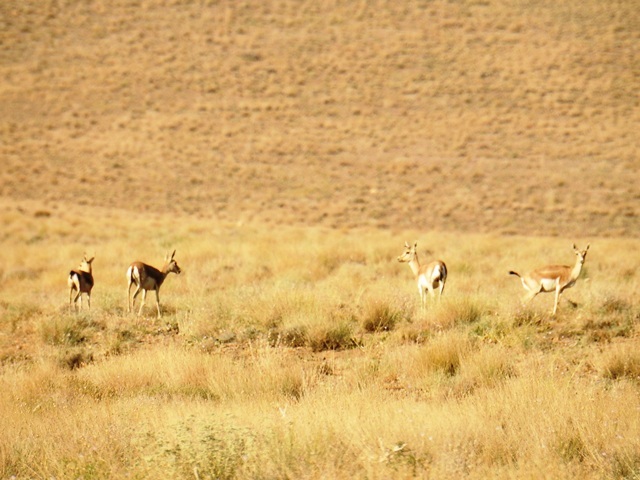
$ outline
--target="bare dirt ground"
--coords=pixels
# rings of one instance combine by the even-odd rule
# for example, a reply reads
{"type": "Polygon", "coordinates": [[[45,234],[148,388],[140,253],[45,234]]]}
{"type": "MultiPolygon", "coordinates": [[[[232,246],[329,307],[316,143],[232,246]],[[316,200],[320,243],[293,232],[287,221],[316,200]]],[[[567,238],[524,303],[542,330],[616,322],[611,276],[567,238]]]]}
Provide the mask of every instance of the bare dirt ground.
{"type": "Polygon", "coordinates": [[[639,95],[640,87],[640,19],[637,1],[411,1],[370,1],[222,0],[218,1],[160,0],[72,1],[8,0],[0,4],[0,196],[7,201],[36,200],[51,211],[73,203],[140,212],[169,212],[222,220],[325,226],[340,228],[367,227],[569,236],[637,236],[640,231],[639,95]]]}

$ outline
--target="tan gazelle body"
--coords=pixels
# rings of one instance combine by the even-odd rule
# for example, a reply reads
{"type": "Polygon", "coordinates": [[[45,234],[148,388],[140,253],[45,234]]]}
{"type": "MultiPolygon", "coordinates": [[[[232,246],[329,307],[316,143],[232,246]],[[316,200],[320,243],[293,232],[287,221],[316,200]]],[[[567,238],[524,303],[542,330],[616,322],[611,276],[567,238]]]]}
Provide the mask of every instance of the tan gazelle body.
{"type": "Polygon", "coordinates": [[[523,303],[527,303],[540,293],[555,292],[555,299],[553,311],[553,315],[556,314],[560,296],[564,290],[573,286],[576,282],[582,270],[590,245],[588,244],[584,250],[579,250],[574,243],[573,248],[576,258],[576,262],[574,266],[560,265],[549,265],[541,267],[525,274],[521,275],[514,271],[510,271],[509,274],[518,276],[521,280],[523,286],[528,292],[523,303]]]}
{"type": "Polygon", "coordinates": [[[398,262],[408,263],[416,279],[421,301],[421,309],[423,313],[426,307],[427,293],[433,298],[435,298],[435,291],[438,290],[440,299],[444,289],[448,273],[446,265],[443,261],[437,260],[424,265],[420,264],[417,251],[417,242],[412,246],[405,242],[405,250],[402,255],[397,257],[398,262]]]}
{"type": "Polygon", "coordinates": [[[78,268],[69,272],[68,279],[68,286],[70,290],[69,295],[69,311],[71,312],[73,304],[76,310],[81,310],[82,306],[82,294],[86,292],[87,296],[88,309],[91,309],[91,291],[94,285],[94,280],[92,272],[92,263],[95,257],[87,259],[85,254],[78,268]]]}
{"type": "Polygon", "coordinates": [[[142,291],[142,301],[138,313],[139,316],[144,306],[147,291],[152,290],[156,292],[156,302],[158,318],[162,317],[159,302],[159,290],[164,281],[169,273],[181,274],[181,270],[174,258],[176,252],[174,250],[172,254],[165,257],[165,264],[161,270],[141,262],[137,261],[132,263],[127,271],[128,289],[128,311],[131,312],[138,294],[142,291]],[[136,289],[131,300],[131,286],[136,285],[136,289]]]}

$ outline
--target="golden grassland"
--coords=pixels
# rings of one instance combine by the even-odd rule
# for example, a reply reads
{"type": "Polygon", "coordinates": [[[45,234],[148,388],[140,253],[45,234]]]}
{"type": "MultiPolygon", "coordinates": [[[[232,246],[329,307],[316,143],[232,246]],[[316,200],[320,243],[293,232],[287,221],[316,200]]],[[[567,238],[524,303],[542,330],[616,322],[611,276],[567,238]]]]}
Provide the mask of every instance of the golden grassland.
{"type": "Polygon", "coordinates": [[[639,232],[640,202],[638,147],[640,18],[636,1],[468,0],[464,1],[312,0],[12,0],[0,2],[0,304],[0,478],[30,479],[171,478],[567,478],[637,478],[640,474],[639,232]],[[565,294],[579,306],[561,302],[557,317],[552,317],[553,296],[541,295],[523,308],[524,289],[508,270],[522,271],[548,263],[573,263],[572,243],[592,245],[580,280],[565,294]],[[161,289],[162,319],[156,319],[152,294],[141,317],[127,313],[125,271],[133,259],[160,266],[165,254],[174,249],[183,274],[170,276],[161,289]],[[395,261],[405,242],[416,240],[423,260],[441,257],[451,271],[443,299],[421,315],[415,283],[407,266],[395,261]],[[96,256],[92,310],[69,314],[66,276],[85,254],[96,256]]]}
{"type": "Polygon", "coordinates": [[[640,355],[637,350],[639,307],[638,239],[574,239],[592,245],[580,280],[565,294],[579,305],[575,309],[564,301],[556,318],[551,317],[553,295],[539,295],[527,308],[520,305],[524,290],[508,269],[534,267],[541,260],[568,264],[574,260],[570,242],[553,238],[372,230],[341,232],[334,229],[225,224],[184,216],[137,216],[128,212],[72,207],[43,214],[34,204],[4,207],[1,257],[0,390],[0,478],[485,478],[634,478],[640,470],[640,355]],[[164,317],[157,319],[151,302],[140,317],[126,312],[126,267],[136,258],[158,265],[166,251],[174,249],[183,274],[168,277],[160,293],[164,317]],[[418,239],[422,258],[443,257],[451,274],[441,303],[432,303],[423,317],[411,270],[396,260],[406,239],[418,239]],[[92,310],[69,315],[65,272],[76,266],[86,248],[95,256],[92,310]],[[158,231],[150,240],[144,233],[158,231]],[[82,243],[74,234],[83,231],[82,243]]]}

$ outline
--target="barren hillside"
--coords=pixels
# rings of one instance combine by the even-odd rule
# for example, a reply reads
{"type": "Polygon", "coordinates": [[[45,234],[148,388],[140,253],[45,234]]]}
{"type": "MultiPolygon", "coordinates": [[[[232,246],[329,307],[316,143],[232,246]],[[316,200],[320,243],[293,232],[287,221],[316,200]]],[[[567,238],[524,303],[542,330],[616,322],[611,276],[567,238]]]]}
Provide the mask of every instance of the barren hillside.
{"type": "Polygon", "coordinates": [[[165,0],[79,0],[65,1],[11,0],[0,3],[0,162],[0,197],[10,200],[36,199],[52,210],[71,203],[140,211],[166,211],[219,219],[339,227],[390,227],[568,236],[637,236],[640,231],[640,162],[638,152],[640,70],[638,1],[413,1],[165,0]]]}

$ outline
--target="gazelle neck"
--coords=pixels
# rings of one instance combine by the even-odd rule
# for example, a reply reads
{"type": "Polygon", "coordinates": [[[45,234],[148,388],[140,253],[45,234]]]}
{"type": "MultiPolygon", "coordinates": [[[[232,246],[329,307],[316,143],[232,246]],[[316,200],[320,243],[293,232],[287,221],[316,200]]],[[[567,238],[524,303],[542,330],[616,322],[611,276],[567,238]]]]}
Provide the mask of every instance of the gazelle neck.
{"type": "Polygon", "coordinates": [[[583,256],[578,256],[577,259],[576,263],[571,272],[571,278],[574,280],[578,278],[580,274],[585,260],[583,256]]]}
{"type": "Polygon", "coordinates": [[[414,253],[413,257],[409,263],[409,265],[411,269],[415,276],[418,276],[420,271],[420,264],[417,253],[418,252],[414,253]]]}
{"type": "Polygon", "coordinates": [[[156,284],[161,285],[169,274],[169,270],[168,269],[169,265],[168,264],[164,266],[163,266],[162,270],[159,272],[159,276],[156,280],[156,284]]]}

